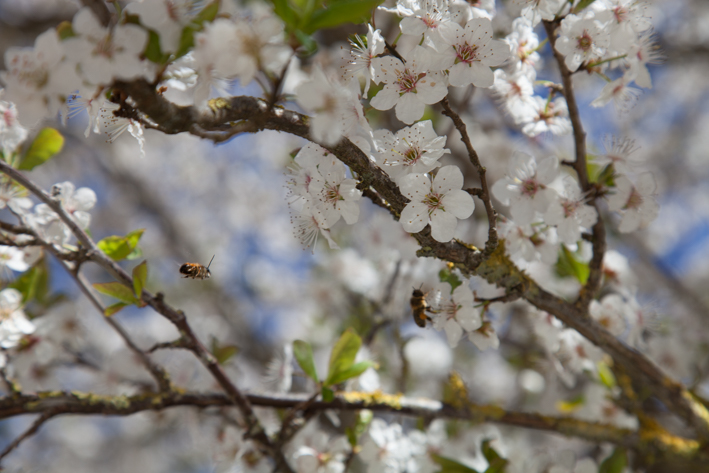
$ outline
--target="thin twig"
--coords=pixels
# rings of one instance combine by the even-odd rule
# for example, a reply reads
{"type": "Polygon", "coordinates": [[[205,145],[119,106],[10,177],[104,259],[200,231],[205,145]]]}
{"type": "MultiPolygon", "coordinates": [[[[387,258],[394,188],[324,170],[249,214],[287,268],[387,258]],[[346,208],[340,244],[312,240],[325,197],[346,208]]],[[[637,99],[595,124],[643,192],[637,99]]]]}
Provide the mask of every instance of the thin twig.
{"type": "Polygon", "coordinates": [[[6,447],[0,454],[0,461],[4,458],[16,448],[20,445],[21,442],[35,434],[46,421],[58,414],[59,413],[52,410],[48,410],[41,415],[32,423],[30,427],[6,447]]]}
{"type": "Polygon", "coordinates": [[[478,173],[481,185],[481,191],[479,197],[483,202],[487,214],[489,227],[488,234],[488,240],[486,243],[485,252],[488,256],[497,248],[498,242],[498,236],[496,227],[497,213],[492,205],[490,192],[486,177],[486,168],[482,165],[477,153],[472,145],[469,135],[467,133],[467,128],[461,117],[451,108],[447,98],[445,98],[440,102],[443,107],[443,114],[450,117],[461,136],[461,140],[467,148],[469,158],[478,173]]]}
{"type": "MultiPolygon", "coordinates": [[[[563,92],[566,101],[573,132],[575,147],[575,159],[573,167],[577,174],[580,187],[585,194],[597,194],[593,190],[593,185],[589,180],[587,165],[586,136],[581,119],[573,88],[572,73],[566,65],[564,56],[555,48],[556,40],[555,30],[559,23],[544,21],[545,30],[562,78],[563,92]]],[[[586,283],[580,292],[577,302],[579,307],[588,308],[591,301],[597,294],[602,281],[602,265],[606,247],[606,234],[605,225],[601,216],[596,200],[592,199],[588,204],[596,209],[598,219],[592,230],[593,235],[592,244],[593,254],[589,266],[589,275],[586,283]]]]}

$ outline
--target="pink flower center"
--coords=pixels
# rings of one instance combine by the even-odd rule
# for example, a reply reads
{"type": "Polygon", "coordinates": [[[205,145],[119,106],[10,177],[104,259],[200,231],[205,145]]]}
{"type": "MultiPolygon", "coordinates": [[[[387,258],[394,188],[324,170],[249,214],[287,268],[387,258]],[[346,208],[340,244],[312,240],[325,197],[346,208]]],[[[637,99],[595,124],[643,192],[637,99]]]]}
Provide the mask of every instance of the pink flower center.
{"type": "Polygon", "coordinates": [[[469,64],[477,60],[478,45],[470,45],[467,43],[464,44],[459,46],[454,47],[456,54],[456,63],[464,63],[469,64]]]}
{"type": "Polygon", "coordinates": [[[397,78],[396,83],[398,85],[400,94],[402,95],[411,92],[416,93],[417,82],[426,76],[426,73],[416,74],[412,73],[409,69],[405,69],[404,72],[400,73],[397,78]]]}
{"type": "Polygon", "coordinates": [[[613,9],[613,13],[618,24],[622,23],[628,19],[629,11],[626,7],[622,6],[618,6],[613,9]]]}
{"type": "Polygon", "coordinates": [[[406,166],[412,166],[416,164],[420,159],[422,155],[419,149],[415,147],[411,147],[403,154],[404,164],[406,166]]]}
{"type": "Polygon", "coordinates": [[[581,204],[577,201],[566,200],[562,202],[562,206],[564,213],[564,218],[569,218],[573,217],[576,213],[576,211],[581,204]]]}
{"type": "Polygon", "coordinates": [[[111,34],[108,34],[95,44],[96,46],[93,51],[93,54],[111,59],[114,55],[116,51],[115,45],[113,43],[111,34]]]}
{"type": "Polygon", "coordinates": [[[431,191],[430,193],[426,195],[422,201],[428,208],[428,213],[430,217],[434,211],[439,210],[445,211],[442,202],[443,195],[431,191]]]}
{"type": "Polygon", "coordinates": [[[593,39],[589,34],[587,30],[584,30],[581,36],[577,37],[577,47],[583,51],[586,52],[590,51],[593,45],[593,39]]]}
{"type": "Polygon", "coordinates": [[[537,182],[535,178],[531,178],[522,182],[520,186],[521,194],[528,197],[533,198],[539,190],[544,188],[544,185],[537,182]]]}
{"type": "Polygon", "coordinates": [[[334,206],[339,201],[344,200],[344,198],[340,195],[339,190],[340,185],[335,185],[327,184],[323,192],[324,194],[324,198],[325,202],[332,204],[334,206]]]}

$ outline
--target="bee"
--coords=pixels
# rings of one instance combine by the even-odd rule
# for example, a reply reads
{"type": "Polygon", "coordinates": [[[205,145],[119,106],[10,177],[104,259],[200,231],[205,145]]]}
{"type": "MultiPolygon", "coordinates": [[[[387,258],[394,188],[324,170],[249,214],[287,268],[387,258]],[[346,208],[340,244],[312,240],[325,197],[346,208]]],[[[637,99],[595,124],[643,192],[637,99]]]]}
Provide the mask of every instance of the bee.
{"type": "Polygon", "coordinates": [[[211,273],[209,269],[214,258],[214,255],[206,267],[200,264],[196,263],[185,263],[181,266],[179,270],[180,274],[184,275],[183,278],[202,279],[207,279],[211,277],[211,273]]]}
{"type": "Polygon", "coordinates": [[[426,322],[432,319],[425,312],[430,309],[430,307],[425,298],[427,294],[423,293],[420,288],[414,288],[412,295],[410,299],[410,303],[415,323],[420,327],[426,327],[426,322]]]}

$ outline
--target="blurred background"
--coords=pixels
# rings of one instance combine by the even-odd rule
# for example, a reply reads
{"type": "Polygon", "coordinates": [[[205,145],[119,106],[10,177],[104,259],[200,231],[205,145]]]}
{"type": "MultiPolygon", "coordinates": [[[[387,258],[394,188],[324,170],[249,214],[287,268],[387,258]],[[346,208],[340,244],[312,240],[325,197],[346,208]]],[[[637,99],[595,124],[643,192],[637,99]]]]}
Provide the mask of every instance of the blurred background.
{"type": "MultiPolygon", "coordinates": [[[[524,305],[493,306],[488,315],[501,340],[500,349],[481,351],[467,340],[451,350],[443,334],[414,326],[408,302],[412,287],[432,287],[444,263],[415,257],[416,244],[387,213],[362,199],[360,222],[350,228],[341,221],[332,232],[342,251],[331,251],[321,240],[314,249],[304,249],[295,235],[287,203],[287,168],[304,141],[275,131],[239,136],[219,146],[189,135],[166,136],[148,129],[143,156],[135,139],[127,134],[108,144],[104,135],[83,136],[88,117],[79,114],[64,125],[53,123],[67,138],[62,153],[29,175],[45,189],[65,180],[93,189],[98,197],[90,228],[95,240],[144,228],[141,258],[124,263],[127,270],[145,258],[149,266],[149,290],[163,292],[169,304],[183,310],[205,344],[237,347],[226,367],[240,389],[274,391],[281,380],[269,374],[284,356],[284,346],[299,338],[312,342],[322,373],[333,342],[346,327],[354,327],[367,342],[367,355],[381,364],[378,375],[364,377],[360,387],[437,398],[450,369],[462,373],[476,401],[498,403],[509,408],[558,413],[559,402],[588,391],[587,379],[565,384],[535,340],[531,313],[524,305]],[[181,279],[177,269],[185,262],[206,264],[214,254],[210,280],[181,279]]],[[[634,291],[646,318],[644,338],[648,352],[667,372],[709,398],[708,362],[709,207],[709,3],[702,0],[646,1],[665,62],[650,67],[654,88],[641,91],[635,106],[623,114],[610,105],[598,110],[589,106],[604,84],[597,78],[578,73],[575,80],[590,153],[602,152],[605,135],[631,137],[640,149],[632,156],[656,176],[660,215],[648,229],[628,235],[615,234],[609,214],[609,245],[625,286],[634,291]]],[[[177,408],[157,413],[143,413],[124,418],[61,417],[51,421],[6,459],[9,471],[137,471],[204,472],[231,469],[230,452],[239,446],[238,435],[225,436],[226,426],[216,411],[177,408]]],[[[26,308],[38,328],[39,345],[32,351],[18,354],[12,364],[24,390],[77,390],[108,394],[139,393],[151,379],[55,260],[47,256],[51,293],[65,296],[50,308],[37,305],[26,308]]],[[[571,137],[524,137],[499,110],[488,90],[476,90],[472,97],[453,96],[464,111],[473,142],[493,183],[504,175],[508,159],[515,150],[570,159],[573,151],[571,137]]],[[[72,17],[81,5],[70,0],[0,0],[0,49],[32,45],[37,35],[72,17]]],[[[115,316],[142,348],[178,338],[173,327],[150,309],[127,308],[115,316]]],[[[193,356],[180,350],[160,350],[152,358],[166,366],[178,386],[195,390],[219,390],[193,356]]],[[[550,435],[501,428],[503,438],[515,439],[534,453],[563,449],[592,451],[592,446],[550,435]]],[[[430,113],[438,134],[448,134],[447,147],[453,151],[442,162],[461,166],[471,187],[477,181],[452,124],[434,108],[430,113]]],[[[480,204],[473,218],[459,226],[456,236],[478,246],[484,245],[488,227],[480,204]]],[[[519,8],[510,2],[498,2],[494,25],[498,36],[506,35],[519,8]]],[[[29,417],[0,421],[0,449],[30,425],[29,417]]],[[[576,284],[530,267],[541,284],[563,294],[574,292],[576,284]]],[[[322,44],[347,47],[347,35],[366,32],[364,27],[324,31],[322,44]]],[[[391,41],[398,32],[392,16],[377,12],[377,25],[391,41]]],[[[387,115],[373,116],[373,127],[400,128],[404,125],[387,115]]],[[[559,79],[546,47],[544,68],[537,79],[559,79]]],[[[111,277],[93,265],[83,267],[91,282],[107,282],[111,277]]],[[[232,95],[260,95],[259,87],[230,85],[232,95]]],[[[481,297],[497,294],[486,282],[473,280],[472,286],[481,297]]],[[[322,52],[302,65],[333,64],[337,59],[322,52]]],[[[271,410],[258,410],[266,425],[275,425],[278,416],[271,410]]],[[[291,389],[297,393],[313,388],[296,375],[291,389]]],[[[179,90],[169,90],[166,97],[178,102],[186,100],[179,90]]],[[[15,277],[6,270],[5,281],[15,277]]]]}

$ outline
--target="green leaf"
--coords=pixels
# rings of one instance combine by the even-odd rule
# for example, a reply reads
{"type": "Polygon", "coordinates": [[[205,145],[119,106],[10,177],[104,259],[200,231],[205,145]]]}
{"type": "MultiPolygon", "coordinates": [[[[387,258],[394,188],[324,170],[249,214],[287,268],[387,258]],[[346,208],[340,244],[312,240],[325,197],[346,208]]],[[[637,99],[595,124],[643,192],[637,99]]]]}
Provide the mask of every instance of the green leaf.
{"type": "Polygon", "coordinates": [[[159,64],[163,64],[167,61],[167,56],[162,54],[160,43],[160,36],[156,32],[152,30],[148,30],[149,35],[147,44],[143,54],[144,54],[145,58],[154,63],[159,64]]]}
{"type": "Polygon", "coordinates": [[[373,412],[368,409],[362,409],[357,416],[354,426],[346,428],[346,433],[348,441],[353,448],[358,445],[358,438],[366,431],[367,427],[373,419],[373,412]]]}
{"type": "Polygon", "coordinates": [[[335,384],[331,381],[340,375],[340,373],[349,369],[353,364],[357,353],[361,345],[361,338],[351,329],[347,329],[336,343],[332,350],[330,358],[327,378],[323,385],[328,386],[335,384]]]}
{"type": "Polygon", "coordinates": [[[60,152],[64,144],[64,138],[58,130],[51,128],[43,128],[33,141],[18,167],[19,170],[31,170],[47,161],[55,155],[60,152]]]}
{"type": "Polygon", "coordinates": [[[204,22],[213,22],[219,12],[220,0],[215,0],[202,9],[192,22],[202,26],[204,22]]]}
{"type": "Polygon", "coordinates": [[[297,29],[294,33],[300,44],[302,45],[302,49],[299,49],[299,57],[303,58],[311,56],[315,54],[318,50],[318,43],[309,35],[297,29]]]}
{"type": "Polygon", "coordinates": [[[10,283],[8,287],[16,289],[23,295],[23,304],[32,300],[43,301],[48,292],[48,270],[45,262],[42,260],[10,283]]]}
{"type": "Polygon", "coordinates": [[[176,59],[186,54],[194,45],[194,34],[202,30],[205,22],[210,22],[215,19],[219,9],[219,1],[217,0],[207,5],[195,18],[191,23],[183,28],[180,39],[177,52],[175,53],[176,59]]]}
{"type": "Polygon", "coordinates": [[[559,412],[567,414],[571,413],[575,411],[584,405],[585,401],[585,397],[581,394],[567,401],[562,401],[560,400],[556,402],[556,407],[559,412]]]}
{"type": "Polygon", "coordinates": [[[366,22],[371,16],[372,10],[384,1],[382,0],[343,0],[330,3],[326,8],[317,10],[302,29],[306,33],[311,34],[318,30],[326,28],[331,28],[346,23],[359,23],[366,22]]]}
{"type": "Polygon", "coordinates": [[[595,0],[580,0],[578,4],[574,7],[573,11],[575,14],[582,11],[583,10],[593,3],[594,3],[595,0]]]}
{"type": "Polygon", "coordinates": [[[375,366],[374,362],[367,360],[354,364],[349,368],[334,374],[328,385],[334,385],[345,381],[351,378],[357,377],[369,368],[375,366]]]}
{"type": "Polygon", "coordinates": [[[580,261],[576,258],[575,254],[569,250],[566,246],[562,244],[558,259],[555,268],[556,272],[559,277],[573,277],[578,280],[581,284],[585,284],[588,278],[590,271],[588,264],[580,261]]]}
{"type": "Polygon", "coordinates": [[[439,280],[442,282],[448,282],[451,286],[451,294],[458,286],[462,285],[462,282],[457,275],[452,272],[446,267],[439,272],[439,280]]]}
{"type": "Polygon", "coordinates": [[[56,28],[58,34],[61,41],[76,36],[74,32],[72,27],[72,23],[68,21],[62,21],[56,28]]]}
{"type": "Polygon", "coordinates": [[[477,470],[471,468],[455,460],[432,453],[431,452],[430,457],[432,461],[441,467],[438,473],[478,473],[477,470]]]}
{"type": "Polygon", "coordinates": [[[110,236],[100,240],[97,244],[98,248],[115,261],[119,261],[126,258],[132,254],[135,250],[141,237],[145,230],[143,228],[129,233],[124,237],[118,236],[110,236]]]}
{"type": "Polygon", "coordinates": [[[600,380],[607,388],[612,389],[617,385],[616,380],[614,375],[608,364],[602,361],[597,362],[597,367],[600,380]]]}
{"type": "Polygon", "coordinates": [[[140,299],[144,287],[147,280],[148,269],[147,268],[147,261],[144,261],[135,267],[132,272],[133,279],[134,293],[136,298],[140,299]]]}
{"type": "Polygon", "coordinates": [[[487,460],[489,464],[488,468],[486,469],[484,473],[502,473],[506,471],[506,466],[508,465],[509,461],[501,457],[490,445],[493,440],[487,439],[482,442],[481,447],[482,452],[484,456],[487,460]]]}
{"type": "Polygon", "coordinates": [[[219,364],[224,364],[230,359],[237,354],[239,350],[236,345],[221,345],[216,337],[212,337],[211,342],[211,352],[217,360],[219,364]]]}
{"type": "Polygon", "coordinates": [[[314,362],[312,348],[310,344],[301,340],[295,340],[293,343],[293,353],[299,365],[306,375],[318,383],[319,381],[314,362]]]}
{"type": "Polygon", "coordinates": [[[292,8],[287,0],[270,0],[274,8],[274,13],[281,18],[284,22],[287,28],[285,29],[290,30],[295,29],[299,20],[299,16],[297,12],[292,8]]]}
{"type": "Polygon", "coordinates": [[[330,402],[334,400],[335,396],[334,395],[334,391],[331,389],[323,386],[321,390],[322,399],[326,402],[330,402]]]}
{"type": "Polygon", "coordinates": [[[109,317],[115,314],[121,310],[125,307],[130,305],[122,302],[117,302],[105,308],[104,313],[105,317],[109,317]]]}
{"type": "Polygon", "coordinates": [[[103,294],[108,295],[128,304],[133,304],[138,302],[133,293],[132,289],[118,282],[111,282],[107,283],[94,283],[93,286],[97,291],[103,294]]]}
{"type": "Polygon", "coordinates": [[[627,455],[624,449],[619,447],[614,450],[612,454],[602,462],[599,468],[598,473],[619,473],[623,472],[627,465],[627,455]]]}

